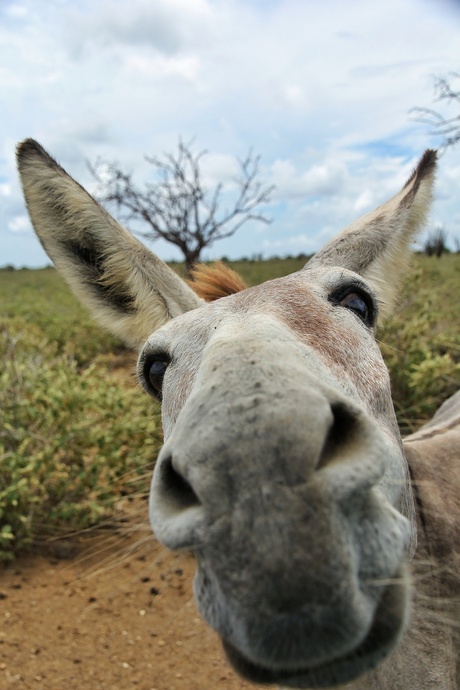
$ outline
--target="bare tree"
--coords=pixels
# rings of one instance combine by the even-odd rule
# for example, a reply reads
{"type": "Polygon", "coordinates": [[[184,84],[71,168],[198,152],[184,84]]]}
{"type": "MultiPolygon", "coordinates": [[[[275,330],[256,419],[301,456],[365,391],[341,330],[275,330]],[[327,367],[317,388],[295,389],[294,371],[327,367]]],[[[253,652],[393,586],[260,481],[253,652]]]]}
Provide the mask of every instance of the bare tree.
{"type": "Polygon", "coordinates": [[[446,250],[447,252],[447,234],[446,230],[442,227],[438,227],[429,233],[426,240],[424,244],[424,249],[425,253],[429,256],[437,256],[439,259],[446,250]]]}
{"type": "MultiPolygon", "coordinates": [[[[416,114],[416,120],[432,127],[434,134],[442,136],[443,140],[442,146],[445,148],[455,145],[460,139],[460,113],[449,118],[445,117],[435,109],[423,107],[414,107],[410,112],[416,114]]],[[[451,85],[451,80],[460,79],[460,74],[453,72],[444,77],[436,76],[434,79],[435,101],[445,103],[456,106],[460,108],[460,91],[455,91],[451,85]]]]}
{"type": "Polygon", "coordinates": [[[152,240],[161,238],[175,245],[182,251],[188,272],[199,259],[202,250],[218,240],[231,236],[247,222],[253,220],[269,223],[270,219],[256,209],[270,200],[274,187],[263,185],[258,179],[260,158],[250,150],[243,160],[238,159],[239,173],[233,180],[233,193],[224,190],[223,182],[211,189],[205,188],[200,167],[201,158],[208,152],[193,153],[190,145],[179,140],[177,154],[167,153],[160,157],[145,157],[155,170],[155,181],[145,183],[142,189],[135,184],[131,173],[123,171],[118,164],[98,159],[94,165],[87,164],[99,184],[97,195],[102,202],[115,204],[121,212],[123,221],[128,223],[133,220],[144,221],[149,230],[141,235],[152,240]],[[225,191],[225,200],[232,199],[229,208],[223,207],[225,191]]]}

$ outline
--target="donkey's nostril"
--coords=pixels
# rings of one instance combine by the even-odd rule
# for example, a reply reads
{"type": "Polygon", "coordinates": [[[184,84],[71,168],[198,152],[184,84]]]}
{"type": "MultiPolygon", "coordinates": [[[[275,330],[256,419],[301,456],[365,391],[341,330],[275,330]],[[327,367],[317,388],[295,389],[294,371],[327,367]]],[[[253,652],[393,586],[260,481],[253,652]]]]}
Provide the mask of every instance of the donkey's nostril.
{"type": "Polygon", "coordinates": [[[348,408],[346,404],[341,402],[330,405],[333,419],[324,442],[317,468],[320,469],[335,460],[339,460],[343,453],[343,450],[348,451],[348,446],[352,445],[359,424],[356,411],[352,408],[348,408]]]}
{"type": "Polygon", "coordinates": [[[171,455],[163,460],[160,472],[163,491],[163,496],[167,498],[170,507],[174,506],[177,511],[182,511],[188,508],[200,505],[200,501],[193,489],[185,478],[177,472],[173,465],[171,455]]]}
{"type": "Polygon", "coordinates": [[[150,520],[154,531],[161,542],[172,549],[185,549],[194,550],[204,541],[206,517],[202,504],[187,478],[183,474],[178,460],[176,457],[176,468],[174,464],[174,457],[170,450],[163,449],[154,472],[150,497],[150,520]]]}

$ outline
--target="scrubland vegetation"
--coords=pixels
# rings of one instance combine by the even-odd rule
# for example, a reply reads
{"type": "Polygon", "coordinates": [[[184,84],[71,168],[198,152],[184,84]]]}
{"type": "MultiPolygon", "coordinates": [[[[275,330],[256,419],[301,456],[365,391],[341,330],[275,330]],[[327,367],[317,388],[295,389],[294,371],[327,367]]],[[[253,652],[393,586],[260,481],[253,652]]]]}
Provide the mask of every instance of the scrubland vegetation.
{"type": "MultiPolygon", "coordinates": [[[[53,268],[37,271],[0,271],[0,352],[2,359],[0,380],[0,560],[8,560],[31,544],[50,535],[91,526],[109,515],[120,496],[148,491],[150,476],[161,441],[159,410],[124,372],[133,368],[134,359],[129,359],[119,342],[99,329],[71,294],[53,268]]],[[[457,389],[460,383],[460,321],[458,317],[458,301],[460,294],[460,254],[449,254],[439,259],[417,256],[401,292],[395,314],[379,329],[378,336],[392,379],[396,410],[403,433],[408,433],[430,417],[440,403],[457,389]]],[[[306,259],[234,262],[233,266],[250,285],[302,268],[306,259]]]]}

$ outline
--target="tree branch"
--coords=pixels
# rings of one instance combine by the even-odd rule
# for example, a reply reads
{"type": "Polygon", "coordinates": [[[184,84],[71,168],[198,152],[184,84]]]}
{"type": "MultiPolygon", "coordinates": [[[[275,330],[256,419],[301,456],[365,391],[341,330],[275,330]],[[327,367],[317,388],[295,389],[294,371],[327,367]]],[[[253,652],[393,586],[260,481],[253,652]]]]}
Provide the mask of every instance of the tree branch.
{"type": "MultiPolygon", "coordinates": [[[[460,139],[460,114],[453,117],[447,118],[436,110],[431,108],[423,107],[414,107],[409,111],[416,114],[415,121],[425,124],[433,129],[432,134],[444,137],[442,147],[447,148],[456,144],[460,139]]],[[[448,106],[452,104],[460,106],[460,91],[454,91],[449,82],[448,77],[440,77],[434,77],[435,102],[447,101],[448,106]]],[[[452,72],[449,76],[451,79],[460,78],[460,74],[452,72]]]]}
{"type": "Polygon", "coordinates": [[[183,253],[188,268],[199,259],[201,250],[212,245],[215,241],[229,237],[249,221],[269,223],[270,219],[255,209],[269,202],[275,187],[263,185],[259,180],[259,168],[260,158],[250,150],[244,160],[238,160],[240,172],[233,180],[237,190],[228,209],[220,211],[224,189],[222,182],[209,190],[203,187],[200,163],[206,151],[193,154],[190,144],[186,144],[179,138],[177,154],[167,153],[162,157],[146,156],[145,160],[152,165],[156,181],[145,183],[143,190],[133,182],[132,173],[124,172],[116,162],[108,162],[98,157],[94,165],[88,162],[89,170],[98,183],[96,195],[100,201],[115,205],[123,222],[140,221],[148,226],[148,230],[141,233],[143,237],[153,240],[161,238],[176,245],[183,253]]]}

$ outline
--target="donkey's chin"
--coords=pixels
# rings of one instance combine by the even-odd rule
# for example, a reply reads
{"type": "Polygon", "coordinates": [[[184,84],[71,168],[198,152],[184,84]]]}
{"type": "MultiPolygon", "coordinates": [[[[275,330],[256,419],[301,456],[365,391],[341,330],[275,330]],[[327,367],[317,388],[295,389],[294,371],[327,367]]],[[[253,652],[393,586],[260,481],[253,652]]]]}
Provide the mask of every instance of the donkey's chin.
{"type": "Polygon", "coordinates": [[[272,659],[267,659],[267,665],[258,660],[256,664],[246,656],[245,652],[238,649],[226,640],[222,640],[223,646],[229,661],[238,674],[253,683],[282,685],[287,688],[325,688],[337,686],[351,681],[375,668],[380,662],[384,660],[397,644],[404,630],[407,619],[408,601],[407,584],[402,576],[401,581],[387,586],[376,610],[372,624],[365,637],[356,647],[337,657],[331,653],[331,659],[319,663],[303,664],[300,658],[298,668],[283,668],[281,664],[274,665],[272,659]]]}

